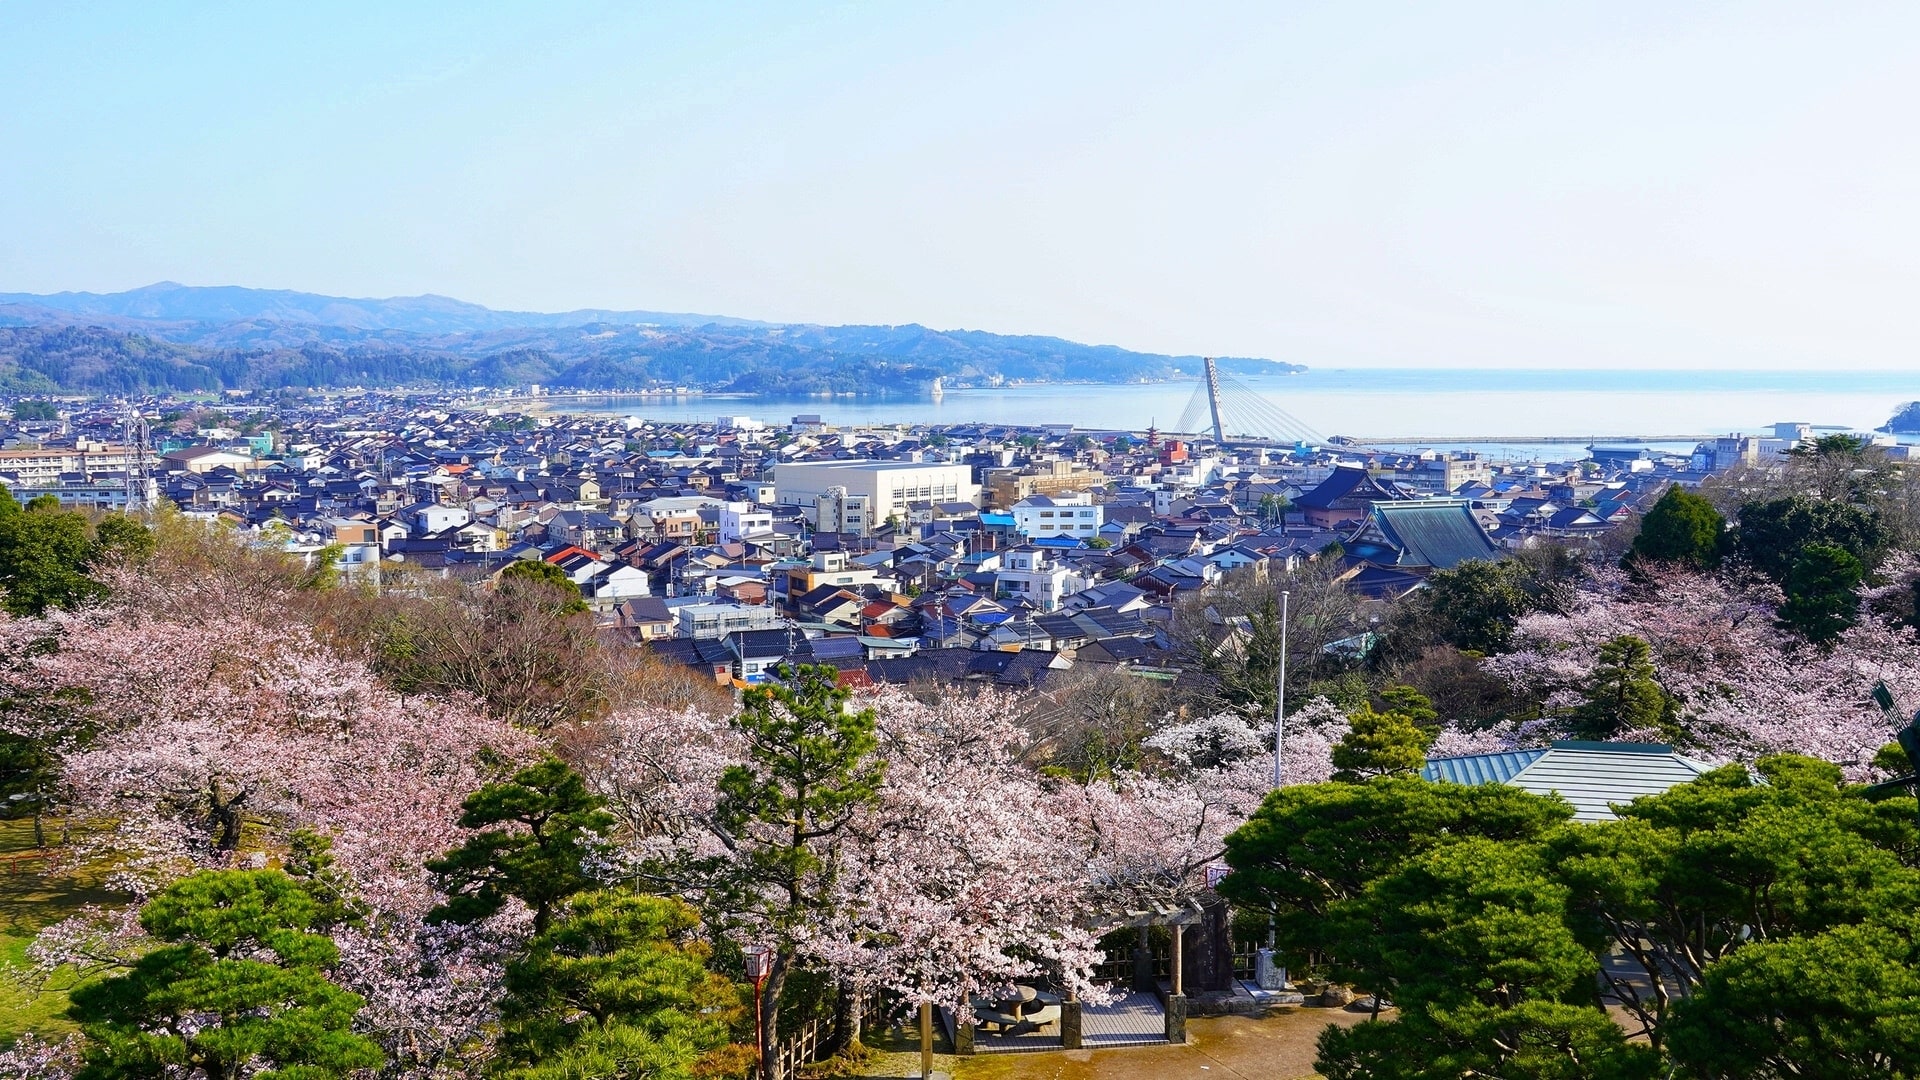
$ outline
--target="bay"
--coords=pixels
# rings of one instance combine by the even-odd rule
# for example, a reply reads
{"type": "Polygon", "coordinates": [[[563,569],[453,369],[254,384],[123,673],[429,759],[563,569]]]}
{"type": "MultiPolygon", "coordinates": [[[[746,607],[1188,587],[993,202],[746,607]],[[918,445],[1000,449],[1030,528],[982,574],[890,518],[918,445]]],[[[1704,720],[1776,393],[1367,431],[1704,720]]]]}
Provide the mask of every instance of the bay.
{"type": "MultiPolygon", "coordinates": [[[[1329,368],[1288,375],[1242,377],[1226,386],[1228,432],[1261,430],[1259,417],[1281,411],[1316,436],[1410,439],[1439,448],[1477,448],[1501,457],[1579,458],[1582,446],[1511,441],[1529,437],[1648,443],[1648,436],[1686,436],[1686,441],[1659,444],[1664,448],[1689,449],[1694,438],[1736,433],[1771,435],[1775,422],[1796,422],[1864,430],[1880,426],[1903,403],[1920,397],[1920,372],[1689,371],[1329,368]]],[[[553,411],[614,413],[667,422],[711,421],[721,416],[747,416],[771,424],[786,424],[797,414],[819,414],[828,425],[921,424],[1073,425],[1094,430],[1200,431],[1209,423],[1196,381],[1152,384],[1055,384],[951,389],[937,397],[773,397],[753,395],[611,396],[549,402],[553,411]]]]}

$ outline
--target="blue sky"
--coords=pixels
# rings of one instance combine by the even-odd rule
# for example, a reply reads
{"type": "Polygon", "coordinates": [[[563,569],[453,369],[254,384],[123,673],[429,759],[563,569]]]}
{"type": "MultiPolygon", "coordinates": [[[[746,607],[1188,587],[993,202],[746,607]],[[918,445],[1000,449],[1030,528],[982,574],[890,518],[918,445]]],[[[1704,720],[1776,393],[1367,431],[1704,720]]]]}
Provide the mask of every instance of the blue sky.
{"type": "Polygon", "coordinates": [[[1920,280],[1920,5],[1494,4],[231,4],[0,3],[0,291],[117,290],[164,279],[373,296],[434,292],[506,308],[638,307],[814,322],[897,322],[1051,334],[1154,350],[1266,356],[1324,365],[1920,368],[1920,324],[1909,315],[1920,280]]]}

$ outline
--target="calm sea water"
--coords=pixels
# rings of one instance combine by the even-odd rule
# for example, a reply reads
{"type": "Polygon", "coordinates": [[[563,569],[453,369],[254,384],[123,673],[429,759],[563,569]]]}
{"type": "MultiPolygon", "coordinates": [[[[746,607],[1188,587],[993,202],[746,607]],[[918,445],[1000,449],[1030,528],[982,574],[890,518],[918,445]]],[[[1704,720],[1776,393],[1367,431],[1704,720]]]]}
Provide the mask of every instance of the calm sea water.
{"type": "MultiPolygon", "coordinates": [[[[1239,382],[1260,400],[1252,403],[1229,389],[1228,430],[1256,431],[1254,414],[1269,408],[1282,411],[1319,436],[1423,438],[1435,446],[1470,446],[1485,438],[1545,437],[1704,436],[1732,433],[1769,434],[1777,421],[1869,429],[1883,424],[1902,403],[1920,398],[1920,372],[1665,372],[1508,370],[1318,369],[1292,376],[1246,377],[1239,382]]],[[[1207,425],[1205,407],[1191,382],[1143,385],[1059,385],[949,390],[940,398],[774,398],[757,396],[619,397],[554,406],[565,411],[608,412],[673,422],[741,414],[772,423],[785,423],[798,413],[819,413],[829,424],[982,422],[1027,425],[1066,423],[1089,429],[1199,430],[1207,425]]],[[[1579,457],[1580,447],[1545,444],[1486,446],[1490,452],[1515,456],[1579,457]]]]}

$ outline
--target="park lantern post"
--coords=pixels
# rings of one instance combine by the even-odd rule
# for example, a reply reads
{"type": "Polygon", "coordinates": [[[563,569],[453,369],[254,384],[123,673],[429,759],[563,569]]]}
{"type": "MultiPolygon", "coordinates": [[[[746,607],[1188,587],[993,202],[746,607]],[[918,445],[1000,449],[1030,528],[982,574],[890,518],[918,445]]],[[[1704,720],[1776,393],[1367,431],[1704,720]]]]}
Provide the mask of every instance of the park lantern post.
{"type": "Polygon", "coordinates": [[[763,987],[773,967],[773,949],[765,944],[747,945],[743,950],[747,975],[753,980],[754,988],[756,1028],[756,1050],[757,1074],[763,1080],[768,1076],[766,1055],[763,998],[763,987]]]}

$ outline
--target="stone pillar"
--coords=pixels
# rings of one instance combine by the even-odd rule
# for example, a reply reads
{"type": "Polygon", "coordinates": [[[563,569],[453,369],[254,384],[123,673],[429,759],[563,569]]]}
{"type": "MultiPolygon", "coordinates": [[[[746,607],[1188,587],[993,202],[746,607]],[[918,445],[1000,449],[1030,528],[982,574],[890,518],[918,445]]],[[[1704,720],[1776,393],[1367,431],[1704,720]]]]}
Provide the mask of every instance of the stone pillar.
{"type": "Polygon", "coordinates": [[[1199,991],[1231,991],[1235,983],[1230,912],[1225,902],[1217,899],[1205,904],[1197,931],[1196,947],[1189,959],[1188,984],[1199,991]]]}
{"type": "Polygon", "coordinates": [[[1274,991],[1285,990],[1287,983],[1287,969],[1278,963],[1278,955],[1273,949],[1261,948],[1256,955],[1256,984],[1261,990],[1274,991]]]}
{"type": "Polygon", "coordinates": [[[1143,925],[1137,928],[1133,957],[1134,972],[1133,977],[1133,989],[1140,992],[1152,993],[1157,991],[1157,981],[1153,972],[1153,961],[1150,943],[1150,927],[1143,925]]]}
{"type": "Polygon", "coordinates": [[[1187,998],[1182,994],[1176,993],[1169,996],[1165,1004],[1165,1035],[1168,1042],[1175,1044],[1183,1044],[1187,1042],[1187,998]]]}
{"type": "Polygon", "coordinates": [[[960,1024],[956,1022],[954,1030],[954,1051],[957,1056],[972,1056],[975,1052],[975,1044],[976,1026],[972,1024],[960,1024]]]}
{"type": "Polygon", "coordinates": [[[1062,1003],[1061,1010],[1060,1026],[1062,1045],[1064,1049],[1072,1050],[1083,1048],[1082,1004],[1077,998],[1069,997],[1062,1003]]]}

